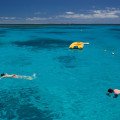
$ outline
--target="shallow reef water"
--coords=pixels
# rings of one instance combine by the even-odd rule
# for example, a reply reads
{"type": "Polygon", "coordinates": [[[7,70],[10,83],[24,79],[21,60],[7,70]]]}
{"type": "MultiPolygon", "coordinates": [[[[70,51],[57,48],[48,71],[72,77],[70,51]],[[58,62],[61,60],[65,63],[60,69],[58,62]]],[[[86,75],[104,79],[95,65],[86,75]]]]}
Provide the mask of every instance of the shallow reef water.
{"type": "Polygon", "coordinates": [[[120,107],[119,105],[120,101],[120,97],[116,98],[106,96],[107,88],[116,88],[120,89],[120,48],[120,25],[74,25],[70,24],[68,25],[0,25],[0,73],[16,74],[20,75],[33,76],[34,72],[36,74],[36,78],[30,82],[29,80],[6,78],[0,79],[0,120],[120,120],[120,107]],[[82,50],[76,49],[69,49],[69,45],[75,41],[89,42],[89,45],[84,45],[84,48],[82,50]]]}

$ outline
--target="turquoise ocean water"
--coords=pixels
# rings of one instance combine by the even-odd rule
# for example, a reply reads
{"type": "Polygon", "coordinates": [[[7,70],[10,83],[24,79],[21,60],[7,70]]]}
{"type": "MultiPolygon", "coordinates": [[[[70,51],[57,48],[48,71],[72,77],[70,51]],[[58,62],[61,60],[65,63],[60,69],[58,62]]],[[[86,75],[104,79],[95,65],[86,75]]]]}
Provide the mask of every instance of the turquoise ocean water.
{"type": "Polygon", "coordinates": [[[106,96],[106,92],[108,88],[116,88],[120,89],[120,25],[0,25],[0,72],[4,73],[24,75],[31,75],[36,72],[37,78],[31,81],[27,80],[5,78],[0,80],[0,120],[120,120],[120,95],[117,99],[110,97],[106,96]],[[85,46],[83,50],[71,50],[68,48],[70,44],[75,41],[79,41],[88,42],[91,44],[85,46]]]}

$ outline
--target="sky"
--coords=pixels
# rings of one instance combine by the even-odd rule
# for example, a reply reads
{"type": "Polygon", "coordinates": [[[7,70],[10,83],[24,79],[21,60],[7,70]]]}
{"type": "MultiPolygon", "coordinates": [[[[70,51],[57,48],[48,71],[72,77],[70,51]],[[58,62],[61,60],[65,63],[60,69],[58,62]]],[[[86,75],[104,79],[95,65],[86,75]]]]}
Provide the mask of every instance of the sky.
{"type": "Polygon", "coordinates": [[[57,23],[67,23],[72,24],[70,23],[83,24],[101,24],[105,23],[112,24],[120,24],[120,0],[0,0],[0,24],[4,23],[27,24],[47,24],[52,23],[50,24],[57,23]]]}

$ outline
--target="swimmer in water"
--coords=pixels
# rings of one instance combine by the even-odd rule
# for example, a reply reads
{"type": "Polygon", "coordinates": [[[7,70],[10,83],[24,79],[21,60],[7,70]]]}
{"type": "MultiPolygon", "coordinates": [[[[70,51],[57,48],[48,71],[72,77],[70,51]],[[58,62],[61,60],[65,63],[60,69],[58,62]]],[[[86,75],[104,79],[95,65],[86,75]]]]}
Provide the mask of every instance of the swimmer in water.
{"type": "Polygon", "coordinates": [[[25,76],[13,74],[2,73],[0,76],[1,76],[0,80],[2,78],[12,78],[23,79],[32,80],[36,78],[36,74],[33,74],[33,76],[25,76]]]}
{"type": "Polygon", "coordinates": [[[114,94],[113,98],[117,98],[120,93],[120,90],[118,89],[113,89],[109,88],[107,94],[105,95],[111,96],[112,92],[114,94]]]}

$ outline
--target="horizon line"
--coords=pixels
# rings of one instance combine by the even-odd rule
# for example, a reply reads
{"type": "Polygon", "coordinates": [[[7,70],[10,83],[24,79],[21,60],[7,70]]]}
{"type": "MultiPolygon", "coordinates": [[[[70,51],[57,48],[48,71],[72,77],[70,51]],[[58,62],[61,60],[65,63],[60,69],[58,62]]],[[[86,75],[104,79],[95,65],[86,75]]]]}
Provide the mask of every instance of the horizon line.
{"type": "Polygon", "coordinates": [[[40,23],[33,23],[35,24],[31,23],[0,23],[0,25],[120,25],[120,23],[44,23],[38,24],[40,23]]]}

